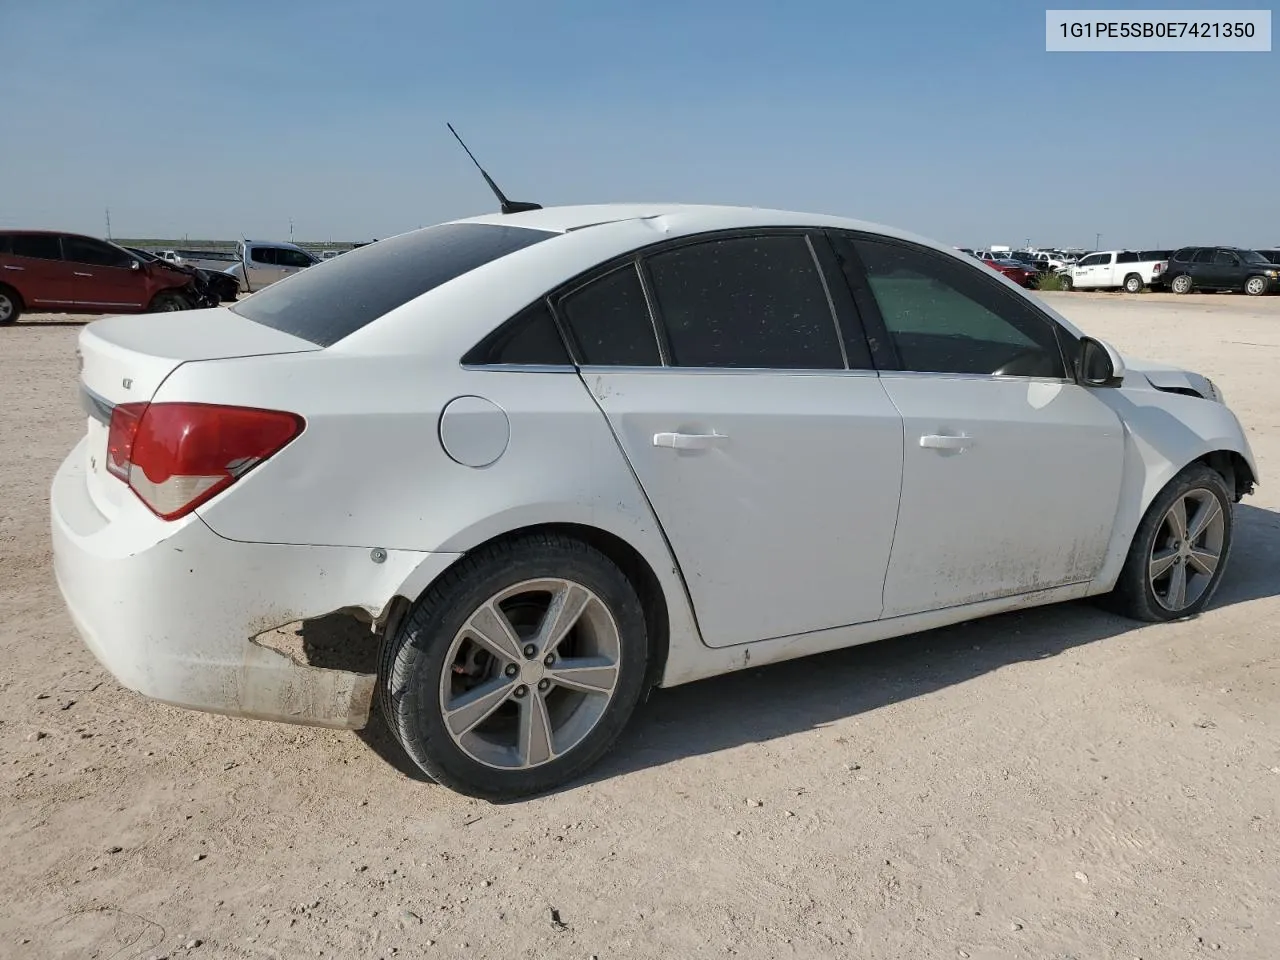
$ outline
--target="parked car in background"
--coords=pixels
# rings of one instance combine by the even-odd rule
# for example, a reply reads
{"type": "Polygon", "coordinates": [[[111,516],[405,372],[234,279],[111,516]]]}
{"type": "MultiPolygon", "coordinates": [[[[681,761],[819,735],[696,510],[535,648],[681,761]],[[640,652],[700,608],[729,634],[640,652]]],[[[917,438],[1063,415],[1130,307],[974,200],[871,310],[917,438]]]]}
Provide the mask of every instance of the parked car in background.
{"type": "Polygon", "coordinates": [[[1135,294],[1162,279],[1167,266],[1167,260],[1144,260],[1138,251],[1106,251],[1089,254],[1063,272],[1063,279],[1068,289],[1122,289],[1135,294]]]}
{"type": "MultiPolygon", "coordinates": [[[[49,497],[55,578],[87,647],[124,686],[175,705],[301,723],[359,729],[377,701],[393,737],[426,775],[459,791],[497,799],[538,794],[584,774],[614,743],[647,690],[1055,601],[1110,594],[1116,608],[1144,622],[1194,617],[1211,601],[1231,557],[1235,503],[1254,489],[1258,471],[1244,429],[1211,381],[1198,373],[1129,359],[966,257],[909,233],[841,218],[765,210],[651,204],[538,209],[434,226],[382,241],[220,310],[174,317],[116,317],[89,325],[79,335],[87,431],[57,470],[49,497]],[[341,612],[355,613],[384,637],[364,670],[355,645],[331,668],[254,641],[277,626],[341,612]]],[[[768,707],[768,679],[752,688],[758,710],[768,707]]]]}
{"type": "Polygon", "coordinates": [[[1058,254],[1045,251],[1037,251],[1033,255],[1036,266],[1041,270],[1047,272],[1060,272],[1076,261],[1072,259],[1058,254]]]}
{"type": "Polygon", "coordinates": [[[200,307],[216,306],[224,302],[235,302],[239,293],[239,284],[236,278],[224,272],[195,266],[186,262],[174,263],[162,260],[158,255],[140,248],[124,247],[145,262],[161,262],[192,275],[196,278],[199,290],[193,306],[200,307]]]}
{"type": "Polygon", "coordinates": [[[1270,261],[1257,251],[1227,246],[1180,247],[1170,258],[1164,281],[1174,293],[1185,294],[1197,289],[1239,291],[1255,296],[1280,289],[1280,266],[1270,261]]]}
{"type": "Polygon", "coordinates": [[[1271,263],[1280,264],[1280,249],[1265,248],[1257,251],[1271,263]]]}
{"type": "Polygon", "coordinates": [[[1015,260],[1002,258],[991,260],[982,260],[986,265],[1023,287],[1034,288],[1038,281],[1039,273],[1035,268],[1015,260]]]}
{"type": "Polygon", "coordinates": [[[184,261],[177,251],[171,250],[154,251],[154,256],[167,263],[175,265],[181,265],[184,261]]]}
{"type": "Polygon", "coordinates": [[[15,322],[23,311],[66,312],[93,314],[159,312],[190,309],[201,299],[203,288],[192,273],[157,260],[145,260],[113,243],[84,235],[42,231],[2,230],[0,234],[0,325],[15,322]]]}
{"type": "Polygon", "coordinates": [[[237,278],[241,292],[252,293],[322,261],[302,248],[291,243],[283,242],[245,240],[237,244],[237,261],[225,271],[237,278]]]}
{"type": "Polygon", "coordinates": [[[322,251],[320,258],[322,260],[327,260],[338,256],[344,251],[331,249],[322,251]]]}

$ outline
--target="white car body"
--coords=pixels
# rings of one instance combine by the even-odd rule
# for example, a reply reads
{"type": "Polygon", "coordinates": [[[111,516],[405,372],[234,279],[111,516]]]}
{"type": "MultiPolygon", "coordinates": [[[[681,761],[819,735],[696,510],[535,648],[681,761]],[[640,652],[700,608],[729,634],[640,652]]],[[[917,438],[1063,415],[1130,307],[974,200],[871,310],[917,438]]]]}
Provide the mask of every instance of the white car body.
{"type": "Polygon", "coordinates": [[[1089,254],[1065,271],[1070,275],[1073,287],[1077,289],[1129,289],[1133,292],[1137,292],[1159,280],[1167,268],[1168,260],[1143,260],[1137,251],[1103,251],[1089,254]]]}
{"type": "MultiPolygon", "coordinates": [[[[381,628],[470,551],[513,532],[554,525],[619,542],[649,569],[666,608],[665,645],[654,681],[665,686],[1029,606],[1100,594],[1112,588],[1146,507],[1171,477],[1198,458],[1224,458],[1244,493],[1258,473],[1241,425],[1203,376],[1126,361],[1119,388],[1093,388],[1068,378],[933,374],[887,369],[805,371],[613,366],[476,366],[459,362],[486,334],[552,290],[609,259],[710,231],[845,230],[916,245],[978,272],[1074,338],[1082,334],[1050,307],[966,256],[907,233],[842,218],[753,209],[652,204],[557,208],[465,221],[549,231],[557,235],[445,282],[326,347],[223,309],[97,320],[79,337],[88,432],[59,468],[50,495],[57,581],[86,644],[123,685],[155,699],[203,710],[351,729],[365,725],[374,676],[304,665],[255,641],[271,627],[352,610],[381,628]],[[116,404],[217,403],[293,412],[306,420],[301,436],[180,520],[163,520],[107,468],[107,425],[116,404]]],[[[319,273],[362,262],[356,250],[319,273]]]]}

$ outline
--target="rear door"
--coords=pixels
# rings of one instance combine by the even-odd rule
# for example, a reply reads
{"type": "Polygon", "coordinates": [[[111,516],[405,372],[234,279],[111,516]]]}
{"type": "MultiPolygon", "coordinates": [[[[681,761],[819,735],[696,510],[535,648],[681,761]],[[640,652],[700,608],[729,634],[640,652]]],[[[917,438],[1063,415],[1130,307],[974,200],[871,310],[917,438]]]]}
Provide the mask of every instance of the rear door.
{"type": "Polygon", "coordinates": [[[62,239],[63,260],[71,266],[74,285],[74,296],[76,305],[99,310],[119,310],[131,312],[144,310],[148,301],[148,286],[147,277],[137,260],[123,250],[88,237],[64,235],[62,239]]]}
{"type": "Polygon", "coordinates": [[[853,234],[837,241],[868,334],[887,346],[880,379],[904,421],[903,481],[898,523],[885,583],[883,617],[893,617],[1092,580],[1105,558],[1119,496],[1124,456],[1123,428],[1115,411],[1069,377],[1056,325],[1024,298],[968,265],[917,244],[853,234]]]}
{"type": "Polygon", "coordinates": [[[3,280],[15,288],[22,297],[28,309],[70,309],[74,303],[74,280],[70,266],[63,262],[58,235],[45,233],[11,234],[11,255],[6,258],[3,271],[3,280]]]}
{"type": "Polygon", "coordinates": [[[607,418],[673,548],[692,599],[704,643],[717,647],[874,620],[880,616],[882,586],[896,522],[902,458],[902,423],[870,365],[861,332],[842,339],[834,312],[847,319],[853,311],[847,288],[831,294],[818,257],[833,262],[825,238],[791,230],[698,238],[620,265],[558,299],[556,308],[572,333],[583,380],[607,418]]]}

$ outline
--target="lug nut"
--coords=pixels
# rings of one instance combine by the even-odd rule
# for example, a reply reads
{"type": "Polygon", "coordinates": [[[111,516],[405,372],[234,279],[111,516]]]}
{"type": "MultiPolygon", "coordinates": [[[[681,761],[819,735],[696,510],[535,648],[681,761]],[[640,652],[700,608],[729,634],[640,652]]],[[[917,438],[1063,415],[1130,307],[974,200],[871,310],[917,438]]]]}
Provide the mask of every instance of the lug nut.
{"type": "Polygon", "coordinates": [[[548,689],[550,685],[550,680],[544,678],[538,682],[538,691],[544,691],[548,689]]]}
{"type": "Polygon", "coordinates": [[[523,651],[524,655],[528,658],[533,658],[537,652],[537,647],[533,644],[528,644],[524,646],[523,651]]]}
{"type": "Polygon", "coordinates": [[[544,658],[544,664],[549,667],[555,663],[555,655],[550,653],[544,658]]]}
{"type": "Polygon", "coordinates": [[[509,677],[513,677],[517,675],[520,669],[514,664],[509,664],[505,669],[505,675],[509,677]]]}
{"type": "Polygon", "coordinates": [[[514,694],[516,698],[522,698],[526,696],[528,691],[526,685],[520,685],[515,689],[514,694]]]}

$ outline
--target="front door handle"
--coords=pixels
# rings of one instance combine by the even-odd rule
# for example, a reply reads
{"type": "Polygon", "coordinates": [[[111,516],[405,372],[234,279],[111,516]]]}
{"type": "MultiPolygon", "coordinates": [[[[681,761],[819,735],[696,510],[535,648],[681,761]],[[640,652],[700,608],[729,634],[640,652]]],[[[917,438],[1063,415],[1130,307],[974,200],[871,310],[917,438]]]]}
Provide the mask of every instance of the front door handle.
{"type": "Polygon", "coordinates": [[[728,439],[725,435],[716,433],[704,434],[691,434],[675,432],[661,432],[653,435],[653,446],[679,449],[707,449],[715,444],[728,439]]]}
{"type": "Polygon", "coordinates": [[[92,277],[93,275],[92,273],[75,271],[73,275],[80,277],[92,277]]]}
{"type": "Polygon", "coordinates": [[[24,271],[26,269],[24,267],[11,265],[4,265],[5,270],[20,272],[24,271]]]}
{"type": "Polygon", "coordinates": [[[972,437],[955,435],[924,435],[920,437],[919,443],[922,448],[949,451],[962,451],[972,445],[974,441],[972,437]]]}

